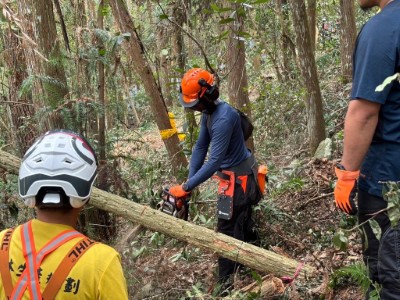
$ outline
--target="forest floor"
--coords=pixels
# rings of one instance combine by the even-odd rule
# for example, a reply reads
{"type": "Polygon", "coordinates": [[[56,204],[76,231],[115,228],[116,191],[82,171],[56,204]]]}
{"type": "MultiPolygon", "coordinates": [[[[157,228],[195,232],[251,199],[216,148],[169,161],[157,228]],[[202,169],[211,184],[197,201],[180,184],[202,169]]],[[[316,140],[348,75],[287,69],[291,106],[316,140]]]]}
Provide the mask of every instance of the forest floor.
{"type": "MultiPolygon", "coordinates": [[[[334,162],[330,160],[310,160],[302,162],[302,166],[295,179],[285,183],[287,188],[280,188],[280,193],[260,204],[261,209],[256,209],[254,217],[258,225],[262,248],[266,249],[315,267],[318,271],[315,277],[304,280],[296,280],[286,287],[285,293],[269,299],[297,299],[360,300],[364,299],[361,289],[343,278],[333,286],[330,284],[333,271],[361,261],[361,248],[359,230],[352,230],[349,235],[348,247],[343,250],[337,249],[332,242],[333,237],[341,224],[355,221],[345,216],[336,209],[333,201],[332,184],[334,182],[333,169],[334,162]]],[[[216,255],[160,234],[149,231],[129,223],[123,222],[120,237],[117,241],[117,248],[122,255],[123,264],[128,284],[130,299],[217,299],[215,295],[217,267],[217,259],[216,255]]],[[[238,290],[255,281],[254,273],[247,269],[235,278],[234,288],[238,290]]],[[[237,294],[229,299],[265,299],[243,294],[237,294]]],[[[207,205],[210,212],[215,208],[212,203],[207,205]]],[[[154,146],[160,146],[159,142],[153,142],[154,146]]],[[[189,216],[189,222],[193,221],[189,216]]],[[[268,274],[258,274],[263,276],[268,274]]]]}

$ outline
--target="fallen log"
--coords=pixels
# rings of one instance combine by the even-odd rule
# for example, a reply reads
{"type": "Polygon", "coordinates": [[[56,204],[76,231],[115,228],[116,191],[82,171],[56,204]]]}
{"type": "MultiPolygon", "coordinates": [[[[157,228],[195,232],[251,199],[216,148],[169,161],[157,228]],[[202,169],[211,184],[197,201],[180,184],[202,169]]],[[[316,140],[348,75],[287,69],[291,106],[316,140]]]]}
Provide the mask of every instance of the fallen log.
{"type": "MultiPolygon", "coordinates": [[[[169,236],[206,250],[213,252],[223,257],[236,261],[253,269],[262,272],[273,274],[278,277],[287,276],[291,276],[297,273],[299,278],[306,278],[315,274],[316,270],[313,266],[305,265],[299,270],[299,262],[294,260],[244,242],[214,231],[168,215],[152,208],[133,202],[119,196],[94,188],[93,189],[90,203],[96,207],[123,217],[128,220],[141,225],[151,230],[163,233],[169,236]]],[[[6,152],[0,150],[0,167],[13,174],[18,174],[20,159],[6,152]]]]}

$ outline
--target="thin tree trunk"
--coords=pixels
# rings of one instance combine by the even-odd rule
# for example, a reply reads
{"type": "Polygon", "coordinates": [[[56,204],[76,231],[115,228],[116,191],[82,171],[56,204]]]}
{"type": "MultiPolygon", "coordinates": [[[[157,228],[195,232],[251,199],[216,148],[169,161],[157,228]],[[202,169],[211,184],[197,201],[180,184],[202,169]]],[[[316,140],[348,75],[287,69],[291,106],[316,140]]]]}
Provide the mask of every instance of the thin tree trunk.
{"type": "Polygon", "coordinates": [[[316,23],[317,15],[316,4],[316,0],[307,0],[308,7],[307,8],[307,12],[309,23],[308,21],[310,36],[312,49],[314,53],[315,52],[316,44],[316,23]]]}
{"type": "Polygon", "coordinates": [[[340,48],[342,76],[343,83],[347,83],[352,81],[352,56],[354,47],[356,40],[356,26],[355,19],[354,2],[346,0],[340,0],[341,19],[340,24],[341,33],[340,36],[340,48]]]}
{"type": "MultiPolygon", "coordinates": [[[[287,0],[276,0],[276,10],[278,15],[280,27],[280,50],[282,62],[282,74],[284,82],[289,82],[291,75],[293,71],[292,63],[294,60],[295,52],[291,46],[291,41],[289,35],[289,21],[287,0]]],[[[277,71],[278,76],[281,74],[277,71]]]]}
{"type": "Polygon", "coordinates": [[[320,142],[325,139],[325,125],[323,115],[322,97],[321,95],[314,55],[312,49],[305,5],[304,0],[290,0],[292,10],[293,22],[296,35],[296,44],[298,51],[298,57],[299,67],[302,75],[303,83],[306,89],[305,101],[306,107],[310,154],[313,155],[320,142]]]}
{"type": "MultiPolygon", "coordinates": [[[[228,94],[230,102],[236,107],[246,113],[251,120],[251,108],[248,90],[248,85],[246,65],[246,55],[244,42],[240,37],[239,32],[244,32],[244,12],[242,6],[238,6],[235,4],[231,4],[228,2],[224,2],[228,5],[236,12],[235,15],[236,20],[233,23],[233,28],[231,28],[229,37],[227,41],[227,47],[228,51],[227,58],[227,64],[229,72],[228,75],[228,94]]],[[[254,143],[251,137],[246,143],[248,148],[254,152],[254,143]]]]}
{"type": "MultiPolygon", "coordinates": [[[[40,51],[49,61],[44,63],[44,70],[45,74],[48,78],[45,79],[45,90],[47,94],[48,103],[54,108],[58,107],[62,103],[64,102],[64,97],[68,94],[68,90],[66,78],[61,57],[61,53],[58,40],[52,1],[46,0],[32,0],[32,6],[35,12],[36,29],[36,33],[40,51]]],[[[53,124],[57,126],[62,124],[53,124]]]]}
{"type": "Polygon", "coordinates": [[[151,108],[170,158],[172,167],[175,173],[178,174],[181,167],[187,168],[188,162],[179,144],[178,136],[176,133],[168,134],[171,127],[167,109],[159,88],[156,83],[151,69],[144,55],[144,47],[137,33],[130,15],[123,0],[110,0],[110,5],[121,32],[129,32],[131,37],[127,46],[127,53],[132,61],[134,62],[134,67],[137,73],[143,81],[144,87],[151,100],[150,103],[151,108]]]}
{"type": "MultiPolygon", "coordinates": [[[[101,188],[105,189],[106,184],[107,180],[105,172],[106,158],[106,107],[105,92],[106,94],[105,85],[105,74],[104,65],[102,61],[99,59],[97,63],[99,80],[98,87],[98,103],[101,108],[98,120],[99,153],[99,163],[100,167],[99,178],[99,184],[101,188]]],[[[104,8],[104,0],[101,0],[98,7],[97,24],[97,28],[103,29],[104,17],[102,12],[104,8]]],[[[105,51],[103,43],[101,39],[97,39],[97,46],[100,54],[105,51]]]]}
{"type": "Polygon", "coordinates": [[[157,40],[159,60],[159,80],[160,86],[162,90],[163,97],[165,100],[167,107],[171,107],[173,103],[171,95],[170,72],[169,73],[170,67],[170,60],[171,62],[170,56],[171,54],[169,50],[169,45],[168,43],[170,32],[168,24],[161,22],[157,27],[157,40]]]}
{"type": "MultiPolygon", "coordinates": [[[[172,7],[173,7],[172,12],[173,18],[178,26],[172,30],[172,47],[174,55],[173,54],[174,59],[173,60],[176,65],[175,69],[181,71],[175,74],[176,78],[180,78],[186,70],[186,49],[184,46],[184,38],[182,30],[187,20],[187,12],[186,10],[188,6],[187,0],[181,1],[182,0],[177,0],[173,2],[172,7]]],[[[195,127],[197,126],[194,111],[189,109],[185,109],[185,117],[187,125],[187,129],[189,137],[193,137],[195,127]]],[[[180,80],[177,80],[176,90],[179,90],[180,80]]],[[[194,145],[194,141],[189,141],[190,145],[194,145]]]]}

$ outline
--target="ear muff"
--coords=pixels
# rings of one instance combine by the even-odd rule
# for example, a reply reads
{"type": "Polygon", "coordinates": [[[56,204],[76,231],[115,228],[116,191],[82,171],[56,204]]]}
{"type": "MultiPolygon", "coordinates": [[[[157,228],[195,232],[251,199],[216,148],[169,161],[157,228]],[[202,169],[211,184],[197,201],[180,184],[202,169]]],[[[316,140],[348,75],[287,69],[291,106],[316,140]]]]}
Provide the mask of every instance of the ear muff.
{"type": "Polygon", "coordinates": [[[219,89],[215,84],[211,85],[208,83],[207,82],[205,79],[202,78],[198,80],[198,84],[202,87],[205,88],[205,92],[203,92],[203,88],[200,93],[203,95],[200,95],[199,93],[199,98],[201,98],[205,96],[207,98],[211,101],[216,101],[219,97],[219,89]]]}

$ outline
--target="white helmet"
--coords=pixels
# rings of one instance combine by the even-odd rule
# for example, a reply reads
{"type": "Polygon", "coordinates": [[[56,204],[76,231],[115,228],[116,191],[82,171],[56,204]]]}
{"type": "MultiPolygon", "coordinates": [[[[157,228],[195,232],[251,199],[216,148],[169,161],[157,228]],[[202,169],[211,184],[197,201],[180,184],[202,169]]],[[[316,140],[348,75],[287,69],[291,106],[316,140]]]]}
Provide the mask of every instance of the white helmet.
{"type": "Polygon", "coordinates": [[[97,175],[97,161],[96,156],[92,148],[86,140],[80,135],[74,132],[66,130],[54,130],[46,133],[42,136],[29,148],[24,157],[20,167],[18,184],[20,196],[24,199],[25,204],[31,207],[62,207],[64,206],[78,208],[84,205],[89,199],[94,181],[97,175]]]}

